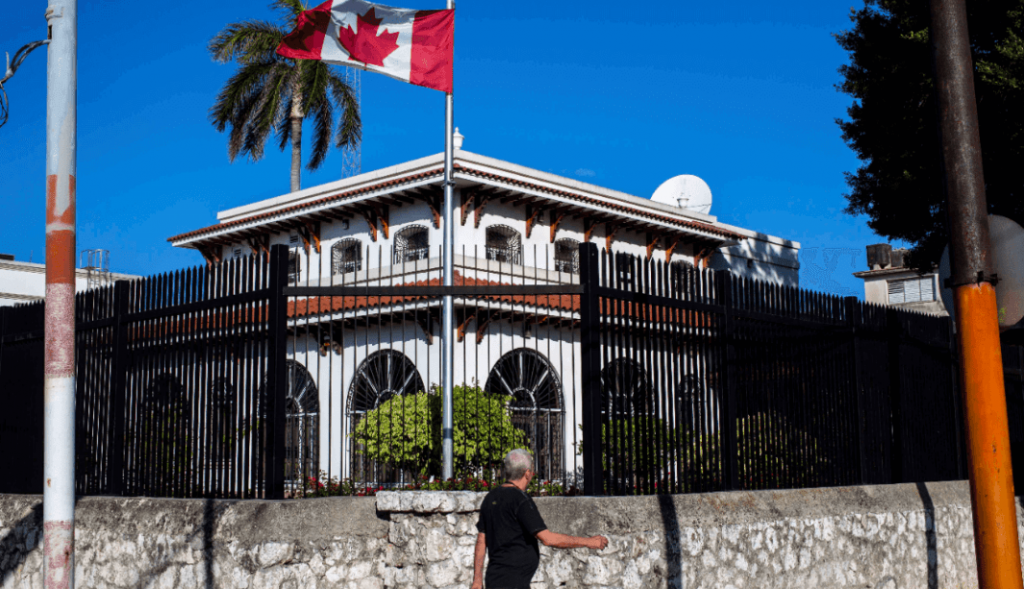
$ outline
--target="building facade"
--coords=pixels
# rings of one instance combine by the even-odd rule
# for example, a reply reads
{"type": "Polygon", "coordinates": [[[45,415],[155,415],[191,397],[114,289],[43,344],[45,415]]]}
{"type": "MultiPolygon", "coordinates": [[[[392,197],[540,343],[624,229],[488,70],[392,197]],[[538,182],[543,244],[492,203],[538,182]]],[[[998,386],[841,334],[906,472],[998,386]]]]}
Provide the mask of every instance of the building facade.
{"type": "MultiPolygon", "coordinates": [[[[455,285],[550,285],[579,283],[579,243],[594,242],[613,261],[626,254],[664,267],[672,278],[701,269],[730,269],[735,275],[799,287],[798,243],[720,222],[718,218],[460,150],[455,150],[455,285]]],[[[289,282],[297,286],[395,286],[441,284],[443,158],[440,154],[221,212],[216,224],[169,238],[174,246],[198,250],[210,264],[267,252],[273,244],[290,246],[289,282]]],[[[428,297],[295,297],[289,304],[290,352],[289,424],[295,440],[289,455],[318,469],[364,480],[381,479],[352,438],[366,414],[393,397],[431,389],[440,382],[440,300],[428,297]]],[[[511,397],[512,422],[528,436],[543,478],[558,479],[577,469],[581,380],[577,297],[567,296],[455,297],[455,382],[511,397]]],[[[609,358],[602,374],[606,387],[649,389],[651,379],[625,349],[618,358],[609,358]]],[[[673,375],[683,388],[687,379],[700,378],[699,361],[673,375]]],[[[615,266],[622,282],[636,279],[625,263],[615,266]]]]}
{"type": "Polygon", "coordinates": [[[907,266],[908,249],[894,249],[888,244],[875,244],[866,247],[869,270],[853,273],[864,281],[865,295],[866,302],[887,306],[892,306],[934,315],[948,316],[941,297],[941,286],[937,272],[920,273],[915,269],[907,266]]]}
{"type": "MultiPolygon", "coordinates": [[[[10,306],[42,300],[45,296],[45,278],[46,266],[42,264],[15,260],[14,255],[0,254],[0,306],[10,306]]],[[[93,268],[76,268],[76,291],[80,292],[93,287],[107,284],[117,280],[131,280],[139,277],[131,275],[114,273],[93,268]]]]}

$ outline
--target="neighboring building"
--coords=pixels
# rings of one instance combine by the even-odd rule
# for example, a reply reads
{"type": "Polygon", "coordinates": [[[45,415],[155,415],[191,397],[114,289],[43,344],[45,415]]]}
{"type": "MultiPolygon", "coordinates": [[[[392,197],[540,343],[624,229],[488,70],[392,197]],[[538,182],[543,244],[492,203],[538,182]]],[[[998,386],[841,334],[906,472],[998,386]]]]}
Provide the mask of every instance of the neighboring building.
{"type": "MultiPolygon", "coordinates": [[[[666,264],[672,283],[689,268],[731,269],[736,275],[799,287],[798,243],[720,222],[716,217],[456,149],[454,165],[455,199],[454,240],[456,284],[550,284],[579,282],[579,242],[590,241],[612,255],[629,254],[666,264]]],[[[218,214],[219,223],[169,238],[175,247],[196,249],[211,263],[267,252],[272,244],[291,245],[293,285],[368,285],[437,284],[440,273],[443,156],[439,154],[224,211],[218,214]]],[[[357,297],[327,297],[311,305],[298,299],[289,307],[294,338],[289,347],[292,376],[288,426],[312,443],[312,471],[323,468],[330,455],[330,471],[367,480],[348,436],[366,413],[391,396],[416,392],[439,382],[440,346],[433,345],[440,328],[440,300],[427,298],[370,300],[357,297]],[[310,425],[331,407],[339,413],[327,432],[310,425]],[[344,440],[342,449],[326,447],[329,440],[344,440]]],[[[578,313],[572,296],[556,297],[459,297],[455,302],[458,335],[454,366],[455,382],[471,384],[512,395],[516,423],[529,432],[543,477],[553,479],[575,469],[581,386],[578,313]]],[[[634,359],[612,358],[601,374],[610,387],[650,389],[652,377],[675,379],[684,390],[701,372],[699,359],[669,375],[647,375],[634,359]]],[[[306,454],[306,450],[292,449],[289,455],[306,454]]]]}
{"type": "Polygon", "coordinates": [[[866,247],[869,270],[854,273],[853,275],[864,280],[866,302],[882,305],[898,307],[909,310],[944,316],[948,314],[941,299],[938,273],[935,271],[923,274],[907,266],[908,249],[894,249],[888,244],[875,244],[866,247]]]}
{"type": "MultiPolygon", "coordinates": [[[[0,306],[10,306],[41,300],[45,297],[45,264],[17,261],[11,254],[0,254],[0,306]]],[[[118,280],[130,280],[138,278],[138,276],[111,273],[101,268],[77,268],[76,273],[76,289],[79,293],[93,286],[98,286],[118,280]]]]}

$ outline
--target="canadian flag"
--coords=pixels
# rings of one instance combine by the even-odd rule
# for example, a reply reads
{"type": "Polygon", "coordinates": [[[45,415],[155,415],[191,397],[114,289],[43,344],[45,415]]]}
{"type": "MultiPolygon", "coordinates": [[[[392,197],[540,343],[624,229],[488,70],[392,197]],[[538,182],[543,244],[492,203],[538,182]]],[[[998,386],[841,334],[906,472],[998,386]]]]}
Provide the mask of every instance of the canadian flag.
{"type": "Polygon", "coordinates": [[[299,16],[296,29],[284,37],[276,52],[285,57],[296,59],[321,60],[336,64],[357,67],[387,75],[400,80],[450,93],[452,88],[454,10],[433,10],[429,11],[394,8],[358,0],[329,0],[315,8],[302,12],[299,16]]]}

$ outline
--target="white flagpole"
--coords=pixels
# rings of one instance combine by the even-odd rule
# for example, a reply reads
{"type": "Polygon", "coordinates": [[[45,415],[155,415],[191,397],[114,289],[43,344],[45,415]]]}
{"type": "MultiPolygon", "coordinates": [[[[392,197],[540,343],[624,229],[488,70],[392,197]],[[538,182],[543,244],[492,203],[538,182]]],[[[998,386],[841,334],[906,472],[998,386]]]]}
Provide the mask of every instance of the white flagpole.
{"type": "MultiPolygon", "coordinates": [[[[442,447],[443,479],[454,477],[453,466],[453,387],[454,335],[453,298],[449,293],[443,296],[442,319],[442,434],[442,447]]],[[[453,172],[453,93],[446,93],[445,123],[444,191],[443,240],[442,260],[443,266],[443,285],[450,288],[454,285],[453,257],[454,253],[454,184],[452,176],[453,172]]],[[[447,9],[454,9],[454,0],[447,0],[447,9]]]]}

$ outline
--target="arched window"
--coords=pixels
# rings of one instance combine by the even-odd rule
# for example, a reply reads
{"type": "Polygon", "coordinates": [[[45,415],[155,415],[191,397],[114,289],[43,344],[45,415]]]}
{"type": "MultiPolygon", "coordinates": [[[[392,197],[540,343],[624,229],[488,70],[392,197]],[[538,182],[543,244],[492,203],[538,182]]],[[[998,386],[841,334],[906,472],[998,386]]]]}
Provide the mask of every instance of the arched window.
{"type": "Polygon", "coordinates": [[[502,356],[489,373],[485,388],[488,393],[513,397],[510,403],[513,425],[525,432],[534,452],[537,471],[543,479],[560,479],[563,475],[563,422],[562,387],[556,371],[544,356],[533,350],[521,348],[509,352],[502,356]]]}
{"type": "Polygon", "coordinates": [[[555,271],[576,274],[579,273],[579,241],[569,238],[563,238],[555,241],[555,271]]]}
{"type": "MultiPolygon", "coordinates": [[[[403,354],[395,350],[381,350],[370,355],[359,365],[353,378],[349,391],[346,415],[350,434],[354,431],[367,412],[372,411],[391,398],[426,391],[423,382],[414,364],[403,354]]],[[[365,454],[363,444],[351,440],[350,452],[351,478],[368,482],[396,482],[404,476],[391,465],[376,463],[365,454]]]]}
{"type": "Polygon", "coordinates": [[[360,240],[349,238],[340,240],[333,245],[331,249],[332,261],[332,272],[336,274],[356,272],[362,269],[362,246],[360,240]]]}
{"type": "Polygon", "coordinates": [[[651,384],[646,372],[637,361],[627,358],[617,358],[605,366],[601,373],[603,412],[611,412],[612,418],[632,417],[638,415],[651,414],[653,409],[651,384]]]}
{"type": "Polygon", "coordinates": [[[185,394],[179,378],[170,372],[164,372],[150,379],[144,378],[140,412],[132,419],[130,438],[134,439],[131,449],[133,465],[127,469],[129,480],[127,485],[133,494],[143,495],[180,496],[182,475],[191,467],[191,457],[194,440],[190,440],[191,404],[185,394]]]}
{"type": "Polygon", "coordinates": [[[505,225],[497,225],[486,228],[486,259],[517,265],[521,265],[521,238],[519,232],[505,225]]]}
{"type": "Polygon", "coordinates": [[[318,438],[319,430],[319,392],[316,382],[306,368],[295,361],[286,360],[287,388],[285,402],[285,479],[291,485],[296,487],[318,474],[319,468],[318,454],[319,448],[318,438]]]}
{"type": "Polygon", "coordinates": [[[427,259],[429,255],[429,236],[428,229],[423,226],[410,226],[397,232],[394,239],[393,264],[399,264],[427,259]]]}

